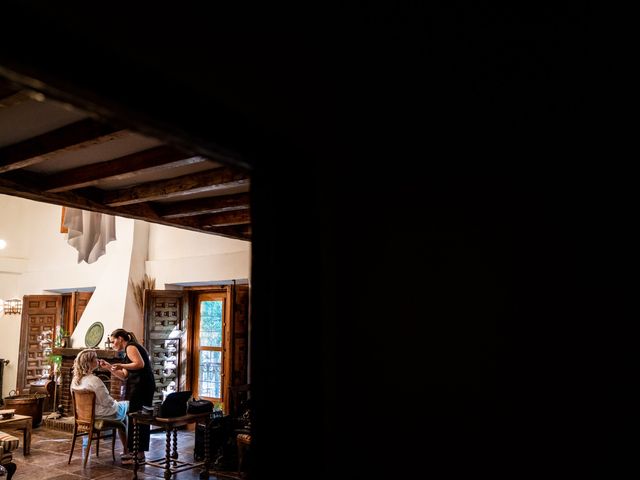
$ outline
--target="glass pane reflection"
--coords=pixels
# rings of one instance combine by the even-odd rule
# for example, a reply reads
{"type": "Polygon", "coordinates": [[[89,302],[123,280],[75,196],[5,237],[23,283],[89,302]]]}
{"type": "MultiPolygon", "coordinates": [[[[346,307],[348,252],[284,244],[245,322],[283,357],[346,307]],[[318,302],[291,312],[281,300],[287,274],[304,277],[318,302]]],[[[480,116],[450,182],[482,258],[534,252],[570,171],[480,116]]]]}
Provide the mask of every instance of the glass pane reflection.
{"type": "Polygon", "coordinates": [[[215,398],[221,398],[221,351],[200,351],[199,366],[199,380],[198,391],[200,396],[215,398]]]}
{"type": "Polygon", "coordinates": [[[223,303],[220,299],[214,301],[204,301],[200,302],[200,330],[199,334],[200,340],[200,346],[207,347],[222,347],[222,311],[223,303]]]}

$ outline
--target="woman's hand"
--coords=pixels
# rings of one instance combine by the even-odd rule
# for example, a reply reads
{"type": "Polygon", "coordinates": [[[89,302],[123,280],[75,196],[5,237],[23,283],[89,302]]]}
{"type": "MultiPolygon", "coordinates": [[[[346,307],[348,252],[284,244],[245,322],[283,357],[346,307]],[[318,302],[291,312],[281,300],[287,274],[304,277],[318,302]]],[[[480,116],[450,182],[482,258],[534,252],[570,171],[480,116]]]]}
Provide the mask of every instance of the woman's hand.
{"type": "Polygon", "coordinates": [[[112,372],[117,373],[121,372],[120,373],[124,370],[121,363],[113,363],[115,364],[110,364],[108,365],[108,369],[112,372]]]}
{"type": "Polygon", "coordinates": [[[125,380],[128,376],[128,370],[122,367],[122,364],[110,364],[109,367],[111,373],[122,380],[125,380]]]}

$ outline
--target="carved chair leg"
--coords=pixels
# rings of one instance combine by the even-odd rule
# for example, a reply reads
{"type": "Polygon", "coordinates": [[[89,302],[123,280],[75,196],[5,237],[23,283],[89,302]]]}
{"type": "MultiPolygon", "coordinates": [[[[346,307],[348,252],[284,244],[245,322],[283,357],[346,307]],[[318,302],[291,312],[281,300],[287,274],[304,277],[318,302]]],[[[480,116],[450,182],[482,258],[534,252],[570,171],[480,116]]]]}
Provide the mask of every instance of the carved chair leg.
{"type": "Polygon", "coordinates": [[[88,441],[84,459],[83,467],[86,467],[86,464],[90,454],[92,440],[93,438],[93,428],[90,428],[88,434],[88,441]]]}
{"type": "Polygon", "coordinates": [[[112,430],[112,454],[113,460],[115,463],[116,458],[115,457],[115,446],[117,429],[115,428],[113,429],[112,430]]]}
{"type": "Polygon", "coordinates": [[[73,436],[71,449],[69,457],[68,464],[70,464],[74,450],[75,445],[77,436],[77,426],[74,426],[74,431],[73,436]]]}
{"type": "Polygon", "coordinates": [[[7,476],[6,478],[7,480],[11,480],[12,477],[16,470],[16,466],[14,463],[10,462],[8,463],[3,465],[5,468],[7,472],[7,476]]]}

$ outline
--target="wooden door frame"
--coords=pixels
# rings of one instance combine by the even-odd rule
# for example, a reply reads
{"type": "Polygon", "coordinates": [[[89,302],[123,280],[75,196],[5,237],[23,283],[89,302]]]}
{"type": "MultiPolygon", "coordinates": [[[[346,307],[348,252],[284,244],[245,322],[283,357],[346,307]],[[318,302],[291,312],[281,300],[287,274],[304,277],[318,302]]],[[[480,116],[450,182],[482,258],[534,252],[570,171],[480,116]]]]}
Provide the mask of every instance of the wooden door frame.
{"type": "Polygon", "coordinates": [[[169,290],[147,289],[144,291],[143,314],[143,343],[153,361],[152,343],[151,338],[152,324],[155,320],[154,313],[156,297],[169,297],[175,299],[177,303],[178,313],[178,328],[181,332],[179,337],[180,343],[180,349],[176,354],[178,358],[177,363],[176,390],[181,391],[189,389],[190,363],[189,355],[190,343],[190,330],[191,326],[187,320],[189,316],[190,308],[188,301],[188,297],[183,291],[169,290]]]}
{"type": "Polygon", "coordinates": [[[61,326],[71,335],[74,331],[86,307],[82,307],[80,315],[78,317],[78,307],[79,301],[86,297],[87,304],[94,293],[91,291],[88,292],[84,291],[74,291],[69,293],[62,293],[61,313],[61,326]]]}
{"type": "Polygon", "coordinates": [[[194,307],[190,310],[194,313],[188,318],[192,326],[190,338],[190,352],[192,352],[190,364],[192,374],[190,376],[191,388],[195,395],[199,395],[198,389],[199,357],[196,350],[198,345],[196,341],[196,336],[198,332],[199,322],[199,308],[198,310],[199,298],[202,295],[224,295],[223,328],[221,386],[222,404],[225,411],[227,411],[229,399],[228,391],[230,386],[231,378],[232,351],[231,347],[233,319],[232,315],[233,311],[233,290],[231,285],[227,285],[220,287],[211,287],[203,288],[201,287],[189,289],[190,303],[194,307]]]}

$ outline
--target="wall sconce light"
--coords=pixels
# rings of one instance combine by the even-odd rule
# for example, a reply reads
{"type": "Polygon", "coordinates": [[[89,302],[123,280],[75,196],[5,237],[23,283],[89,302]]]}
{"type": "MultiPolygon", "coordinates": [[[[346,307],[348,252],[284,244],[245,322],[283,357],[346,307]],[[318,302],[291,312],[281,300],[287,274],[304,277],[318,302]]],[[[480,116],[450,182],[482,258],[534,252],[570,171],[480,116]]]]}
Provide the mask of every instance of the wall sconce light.
{"type": "Polygon", "coordinates": [[[22,300],[18,299],[11,299],[3,301],[4,314],[13,314],[20,315],[22,312],[22,300]]]}

